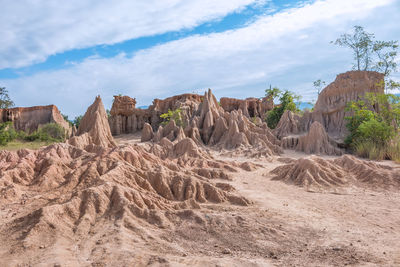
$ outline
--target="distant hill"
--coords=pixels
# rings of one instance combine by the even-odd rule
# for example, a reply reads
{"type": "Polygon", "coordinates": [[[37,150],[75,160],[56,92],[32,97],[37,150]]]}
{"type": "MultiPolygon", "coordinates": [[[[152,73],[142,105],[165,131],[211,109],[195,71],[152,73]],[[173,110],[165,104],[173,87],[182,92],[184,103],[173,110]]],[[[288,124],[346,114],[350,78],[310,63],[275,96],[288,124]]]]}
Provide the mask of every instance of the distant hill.
{"type": "Polygon", "coordinates": [[[140,107],[136,107],[139,109],[148,109],[149,106],[138,106],[140,107]]]}
{"type": "Polygon", "coordinates": [[[301,110],[307,109],[311,109],[315,106],[314,105],[308,102],[297,102],[295,103],[297,107],[301,110]]]}

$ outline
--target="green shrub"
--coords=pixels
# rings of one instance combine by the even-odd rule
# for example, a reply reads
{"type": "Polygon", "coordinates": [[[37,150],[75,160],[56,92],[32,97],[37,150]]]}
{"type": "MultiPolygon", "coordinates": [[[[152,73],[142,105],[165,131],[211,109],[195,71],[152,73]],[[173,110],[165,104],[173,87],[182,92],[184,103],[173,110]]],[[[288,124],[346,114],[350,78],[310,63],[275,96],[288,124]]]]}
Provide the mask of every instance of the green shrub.
{"type": "Polygon", "coordinates": [[[275,107],[270,111],[269,110],[266,114],[266,120],[268,127],[272,129],[276,128],[276,127],[280,120],[283,114],[286,110],[289,110],[293,112],[297,112],[299,111],[294,101],[300,99],[300,96],[298,96],[291,92],[286,90],[287,91],[282,92],[278,89],[276,88],[272,88],[274,89],[268,89],[267,92],[267,97],[280,96],[279,98],[280,102],[280,105],[275,107]],[[268,91],[271,90],[270,92],[268,91]]]}
{"type": "Polygon", "coordinates": [[[161,118],[163,119],[163,122],[160,124],[164,125],[168,124],[171,120],[175,121],[176,126],[180,126],[184,127],[184,124],[182,116],[182,112],[180,108],[179,108],[175,110],[171,110],[169,109],[167,113],[161,114],[160,117],[161,118]]]}
{"type": "Polygon", "coordinates": [[[389,140],[394,136],[395,132],[394,127],[386,123],[381,121],[377,121],[376,119],[371,119],[361,123],[356,131],[356,136],[358,137],[358,141],[363,142],[368,141],[374,143],[378,146],[382,147],[386,145],[389,140]]]}
{"type": "Polygon", "coordinates": [[[30,141],[56,141],[54,142],[60,141],[58,142],[64,141],[66,136],[65,131],[65,129],[59,125],[55,123],[51,123],[47,124],[30,134],[25,137],[25,140],[30,141]]]}
{"type": "Polygon", "coordinates": [[[13,140],[17,137],[17,133],[14,128],[12,122],[6,122],[0,124],[0,145],[5,145],[9,142],[13,140]]]}
{"type": "Polygon", "coordinates": [[[346,126],[350,132],[345,141],[354,151],[359,156],[376,160],[389,159],[398,160],[400,152],[400,143],[398,126],[400,122],[400,98],[396,96],[388,94],[367,93],[364,100],[350,102],[347,106],[347,111],[353,111],[352,116],[345,118],[348,122],[346,126]]]}

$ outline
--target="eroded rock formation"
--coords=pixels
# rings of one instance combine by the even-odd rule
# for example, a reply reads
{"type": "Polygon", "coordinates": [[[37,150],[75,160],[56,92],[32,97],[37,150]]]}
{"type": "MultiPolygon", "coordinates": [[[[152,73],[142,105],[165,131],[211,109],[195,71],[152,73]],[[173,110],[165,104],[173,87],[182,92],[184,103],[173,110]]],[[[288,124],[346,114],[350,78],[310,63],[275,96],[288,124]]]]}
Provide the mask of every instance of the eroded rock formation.
{"type": "Polygon", "coordinates": [[[284,137],[295,134],[299,134],[301,130],[300,127],[300,116],[297,116],[299,115],[293,113],[292,111],[286,110],[282,116],[278,124],[274,130],[273,129],[273,133],[278,137],[276,138],[281,139],[284,137]]]}
{"type": "MultiPolygon", "coordinates": [[[[277,126],[273,131],[277,138],[282,140],[284,148],[296,148],[301,151],[309,151],[313,153],[338,154],[337,146],[343,144],[345,138],[348,134],[345,117],[351,116],[351,112],[345,111],[346,106],[348,102],[362,100],[366,92],[384,93],[384,88],[380,85],[384,78],[383,74],[369,71],[350,71],[337,76],[334,82],[328,85],[320,94],[316,104],[312,112],[306,111],[301,117],[289,111],[285,112],[277,126]],[[309,133],[310,139],[317,138],[315,143],[326,146],[324,147],[308,147],[307,142],[306,134],[317,121],[325,130],[328,136],[328,142],[326,140],[324,131],[320,128],[318,133],[309,133]],[[300,137],[303,141],[300,143],[300,137]],[[329,143],[332,147],[327,145],[329,143]]],[[[315,125],[313,131],[317,130],[315,125]]],[[[379,107],[370,107],[374,109],[379,107]]]]}
{"type": "MultiPolygon", "coordinates": [[[[210,89],[204,96],[203,101],[198,105],[198,109],[194,111],[192,116],[186,123],[185,129],[178,127],[172,119],[166,126],[160,126],[154,134],[153,142],[159,142],[162,138],[166,138],[171,141],[180,140],[187,137],[192,139],[198,145],[207,145],[222,149],[254,148],[258,151],[263,150],[265,155],[273,155],[281,152],[280,142],[271,132],[269,128],[265,124],[258,126],[253,123],[243,114],[241,110],[229,112],[224,111],[217,101],[210,89]]],[[[146,137],[152,134],[147,131],[141,135],[146,137]]]]}
{"type": "Polygon", "coordinates": [[[93,145],[108,148],[115,147],[116,144],[111,134],[110,127],[108,123],[107,116],[105,109],[100,96],[97,96],[94,102],[87,110],[85,114],[82,118],[79,127],[75,136],[68,140],[68,143],[79,148],[84,149],[88,146],[93,145]]]}
{"type": "Polygon", "coordinates": [[[307,134],[301,135],[293,135],[282,138],[282,145],[284,148],[293,149],[304,152],[308,154],[315,154],[338,155],[343,155],[342,151],[338,148],[335,142],[329,137],[324,128],[318,121],[313,122],[307,134]]]}
{"type": "Polygon", "coordinates": [[[385,189],[398,188],[400,185],[400,173],[399,168],[384,165],[365,160],[359,159],[353,156],[345,155],[336,159],[328,160],[315,156],[308,158],[303,158],[278,167],[271,171],[274,176],[273,180],[279,180],[289,184],[293,184],[298,186],[307,188],[309,190],[320,190],[333,189],[345,185],[354,185],[376,189],[378,188],[385,189]]]}
{"type": "Polygon", "coordinates": [[[21,130],[30,133],[38,129],[42,125],[50,123],[56,123],[63,127],[66,131],[69,137],[72,133],[72,129],[67,121],[66,122],[58,109],[55,105],[50,105],[46,106],[22,107],[11,108],[7,109],[0,109],[0,123],[6,122],[10,121],[13,122],[14,128],[19,131],[21,130]]]}
{"type": "Polygon", "coordinates": [[[333,83],[329,84],[319,95],[312,114],[312,121],[317,121],[322,124],[329,135],[333,138],[343,140],[348,133],[346,126],[345,116],[351,116],[351,113],[345,111],[346,105],[348,102],[361,100],[366,93],[369,92],[384,93],[384,89],[382,82],[384,78],[384,74],[371,71],[350,71],[339,75],[338,75],[333,83]]]}
{"type": "Polygon", "coordinates": [[[241,110],[243,115],[250,118],[255,117],[264,118],[266,112],[273,109],[274,105],[273,100],[269,98],[265,97],[261,99],[256,98],[238,99],[225,97],[221,97],[220,102],[221,106],[225,111],[230,112],[234,110],[241,110]]]}
{"type": "Polygon", "coordinates": [[[162,121],[160,115],[171,110],[181,109],[184,122],[187,122],[192,115],[194,110],[196,110],[203,97],[195,94],[182,94],[161,100],[159,99],[154,99],[153,104],[147,109],[140,109],[135,107],[137,101],[127,96],[114,96],[114,101],[111,111],[111,116],[109,119],[110,128],[113,135],[132,133],[142,130],[145,124],[146,123],[150,124],[155,131],[159,126],[162,121]]]}

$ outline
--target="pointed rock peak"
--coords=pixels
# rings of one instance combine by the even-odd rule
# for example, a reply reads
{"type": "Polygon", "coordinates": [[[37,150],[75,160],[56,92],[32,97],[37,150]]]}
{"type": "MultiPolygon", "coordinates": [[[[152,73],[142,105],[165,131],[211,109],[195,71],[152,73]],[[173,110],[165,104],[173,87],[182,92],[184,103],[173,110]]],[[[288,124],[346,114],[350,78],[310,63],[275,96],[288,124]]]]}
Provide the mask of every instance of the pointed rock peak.
{"type": "Polygon", "coordinates": [[[337,155],[341,155],[342,151],[333,143],[326,132],[324,127],[318,122],[313,122],[307,135],[303,136],[299,138],[299,142],[296,149],[304,152],[310,154],[318,154],[337,155]]]}
{"type": "Polygon", "coordinates": [[[84,148],[89,145],[95,145],[108,148],[117,146],[111,134],[111,133],[106,112],[100,96],[97,96],[94,102],[87,110],[80,123],[76,136],[70,139],[69,142],[71,144],[79,147],[84,148]]]}

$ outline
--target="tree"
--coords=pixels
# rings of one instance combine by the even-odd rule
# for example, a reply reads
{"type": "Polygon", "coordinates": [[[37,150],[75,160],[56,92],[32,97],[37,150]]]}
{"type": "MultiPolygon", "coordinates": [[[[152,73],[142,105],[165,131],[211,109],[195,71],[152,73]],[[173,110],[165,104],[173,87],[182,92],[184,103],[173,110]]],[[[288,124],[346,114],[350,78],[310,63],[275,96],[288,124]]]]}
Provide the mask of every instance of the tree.
{"type": "Polygon", "coordinates": [[[398,47],[399,49],[398,41],[376,41],[373,46],[373,50],[377,56],[378,60],[375,64],[375,66],[374,66],[376,70],[383,73],[387,76],[393,71],[395,72],[397,69],[397,65],[396,61],[397,53],[398,47]]]}
{"type": "Polygon", "coordinates": [[[162,120],[164,121],[160,124],[164,125],[168,124],[171,120],[175,121],[176,126],[180,126],[184,127],[183,117],[182,114],[182,110],[179,108],[175,110],[171,110],[169,109],[167,113],[164,113],[160,115],[160,118],[164,119],[162,120]]]}
{"type": "Polygon", "coordinates": [[[314,88],[318,91],[318,95],[319,95],[322,88],[323,87],[326,85],[326,82],[321,80],[322,79],[319,79],[313,82],[313,84],[314,88]]]}
{"type": "Polygon", "coordinates": [[[271,85],[270,88],[265,90],[266,97],[270,99],[271,100],[272,98],[272,100],[282,93],[280,89],[276,87],[272,88],[271,89],[271,85]]]}
{"type": "MultiPolygon", "coordinates": [[[[266,121],[269,128],[273,129],[276,127],[280,120],[283,114],[286,110],[289,110],[293,112],[297,112],[299,110],[294,102],[295,100],[299,100],[301,97],[287,90],[283,92],[277,88],[273,88],[277,89],[272,92],[276,92],[276,96],[279,96],[280,104],[272,109],[272,110],[266,113],[266,121]]],[[[266,91],[267,95],[268,98],[268,92],[266,91]]]]}
{"type": "Polygon", "coordinates": [[[0,87],[0,108],[9,108],[14,106],[14,103],[10,98],[8,94],[8,92],[5,87],[0,87]]]}
{"type": "Polygon", "coordinates": [[[343,34],[333,43],[340,46],[345,46],[351,48],[353,51],[354,58],[356,62],[353,67],[359,70],[375,70],[384,74],[387,78],[390,74],[390,73],[397,70],[397,65],[396,61],[399,46],[398,41],[383,41],[375,40],[375,35],[367,32],[360,26],[354,26],[354,30],[353,34],[343,34]]]}
{"type": "Polygon", "coordinates": [[[80,116],[76,116],[73,122],[73,123],[78,130],[81,120],[83,117],[81,114],[80,116]]]}
{"type": "Polygon", "coordinates": [[[364,69],[362,70],[367,70],[370,66],[370,56],[372,51],[374,34],[371,34],[364,31],[363,27],[359,26],[354,26],[354,34],[343,34],[334,42],[330,42],[336,45],[342,46],[346,46],[352,49],[353,51],[354,58],[356,62],[355,67],[359,70],[364,69]]]}

